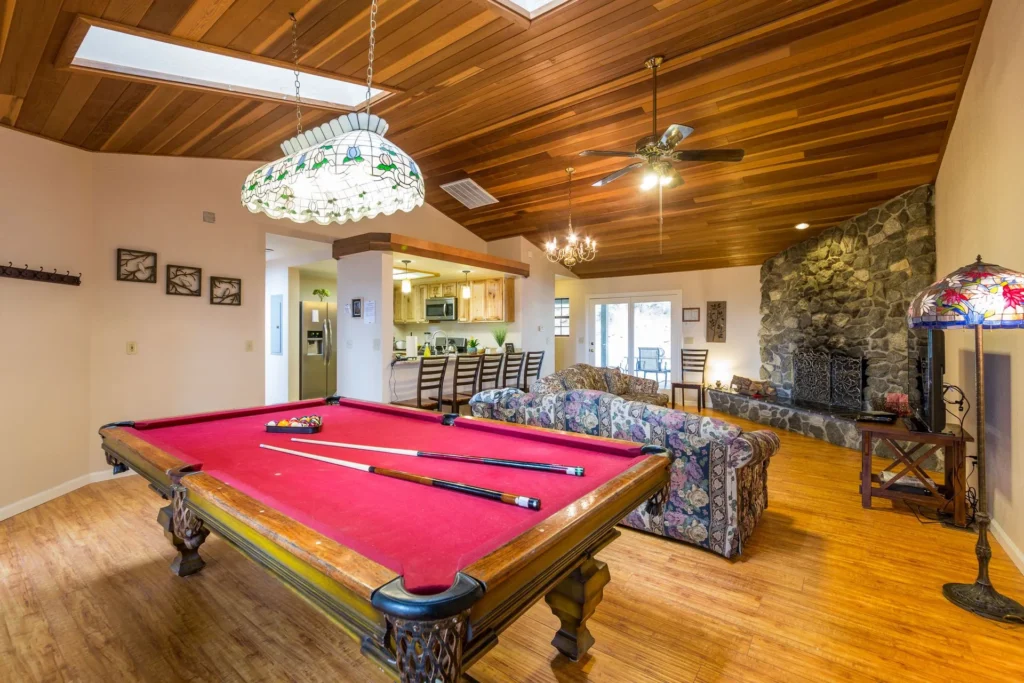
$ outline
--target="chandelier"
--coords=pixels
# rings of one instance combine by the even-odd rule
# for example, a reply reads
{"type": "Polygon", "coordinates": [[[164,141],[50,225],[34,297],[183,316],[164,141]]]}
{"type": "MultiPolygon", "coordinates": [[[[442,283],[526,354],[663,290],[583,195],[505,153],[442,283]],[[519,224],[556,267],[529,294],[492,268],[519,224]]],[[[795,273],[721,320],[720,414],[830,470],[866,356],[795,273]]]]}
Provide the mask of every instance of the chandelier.
{"type": "Polygon", "coordinates": [[[575,233],[572,224],[572,201],[571,184],[574,168],[570,167],[565,170],[568,175],[568,186],[569,208],[568,231],[565,246],[559,247],[557,243],[557,239],[553,238],[545,245],[548,261],[559,263],[570,269],[579,263],[591,261],[596,257],[596,241],[589,237],[581,238],[575,233]]]}
{"type": "Polygon", "coordinates": [[[298,64],[297,19],[291,14],[293,59],[296,66],[295,75],[297,135],[281,144],[284,157],[257,169],[245,179],[241,195],[243,205],[253,213],[263,213],[275,219],[286,218],[299,223],[314,221],[322,225],[373,218],[380,214],[390,215],[400,210],[407,212],[423,204],[425,191],[422,173],[413,159],[384,137],[388,129],[386,121],[370,113],[377,4],[375,0],[371,4],[367,79],[366,112],[352,112],[303,132],[298,64]]]}

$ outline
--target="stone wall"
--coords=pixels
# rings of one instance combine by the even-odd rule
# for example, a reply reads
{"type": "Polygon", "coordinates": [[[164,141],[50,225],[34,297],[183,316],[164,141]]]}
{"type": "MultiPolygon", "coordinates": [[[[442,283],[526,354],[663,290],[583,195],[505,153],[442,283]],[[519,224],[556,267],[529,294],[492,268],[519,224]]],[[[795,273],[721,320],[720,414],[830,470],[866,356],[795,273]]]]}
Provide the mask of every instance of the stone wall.
{"type": "Polygon", "coordinates": [[[923,336],[916,332],[909,334],[905,314],[912,297],[935,280],[935,245],[933,185],[923,185],[790,248],[765,262],[761,270],[761,378],[773,381],[782,396],[790,396],[794,385],[792,355],[795,350],[835,350],[866,359],[865,404],[870,407],[872,400],[889,392],[913,392],[909,385],[908,350],[914,353],[923,336]]]}

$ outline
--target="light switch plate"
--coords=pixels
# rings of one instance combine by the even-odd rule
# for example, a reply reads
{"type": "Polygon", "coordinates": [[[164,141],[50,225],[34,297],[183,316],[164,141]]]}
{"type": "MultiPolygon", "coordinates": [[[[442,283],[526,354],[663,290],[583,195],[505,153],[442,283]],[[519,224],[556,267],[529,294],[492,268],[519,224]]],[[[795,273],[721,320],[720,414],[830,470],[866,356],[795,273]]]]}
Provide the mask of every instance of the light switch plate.
{"type": "Polygon", "coordinates": [[[352,349],[353,347],[353,343],[352,339],[346,339],[345,342],[345,348],[348,349],[352,349]]]}
{"type": "Polygon", "coordinates": [[[373,340],[373,350],[376,351],[380,351],[381,347],[381,341],[378,337],[373,340]]]}
{"type": "Polygon", "coordinates": [[[252,340],[246,340],[245,343],[245,351],[248,352],[253,352],[254,350],[254,341],[252,340]]]}
{"type": "Polygon", "coordinates": [[[138,352],[138,346],[137,342],[133,341],[126,342],[126,355],[136,355],[138,352]]]}
{"type": "Polygon", "coordinates": [[[694,337],[684,337],[684,344],[687,345],[693,345],[694,343],[694,337]]]}

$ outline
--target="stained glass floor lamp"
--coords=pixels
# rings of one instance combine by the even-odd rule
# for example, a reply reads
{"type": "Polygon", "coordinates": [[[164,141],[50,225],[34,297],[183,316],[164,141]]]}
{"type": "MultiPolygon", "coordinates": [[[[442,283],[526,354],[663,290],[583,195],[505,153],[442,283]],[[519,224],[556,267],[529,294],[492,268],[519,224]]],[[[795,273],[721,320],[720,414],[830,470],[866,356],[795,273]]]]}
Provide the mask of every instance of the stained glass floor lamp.
{"type": "Polygon", "coordinates": [[[986,482],[984,368],[983,329],[1024,328],[1024,274],[983,262],[979,255],[976,262],[957,270],[919,293],[911,303],[908,313],[908,323],[911,328],[934,328],[938,329],[973,328],[975,333],[977,388],[977,444],[978,506],[976,518],[978,530],[976,553],[978,560],[978,576],[973,584],[948,583],[943,586],[943,595],[957,606],[989,619],[1024,624],[1024,607],[1016,601],[997,592],[992,585],[989,575],[990,547],[988,540],[989,517],[986,482]]]}

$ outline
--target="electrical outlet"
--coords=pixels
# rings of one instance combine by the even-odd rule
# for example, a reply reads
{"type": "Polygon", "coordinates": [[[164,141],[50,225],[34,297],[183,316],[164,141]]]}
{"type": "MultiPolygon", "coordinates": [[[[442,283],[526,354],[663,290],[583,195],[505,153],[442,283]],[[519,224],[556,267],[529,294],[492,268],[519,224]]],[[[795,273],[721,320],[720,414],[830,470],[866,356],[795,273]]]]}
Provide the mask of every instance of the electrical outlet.
{"type": "Polygon", "coordinates": [[[684,345],[693,345],[694,343],[694,337],[684,337],[684,345]]]}
{"type": "Polygon", "coordinates": [[[245,343],[245,351],[248,352],[253,352],[254,350],[254,341],[252,340],[246,340],[245,343]]]}
{"type": "Polygon", "coordinates": [[[138,346],[137,342],[133,341],[126,342],[126,355],[136,355],[138,352],[138,346]]]}

